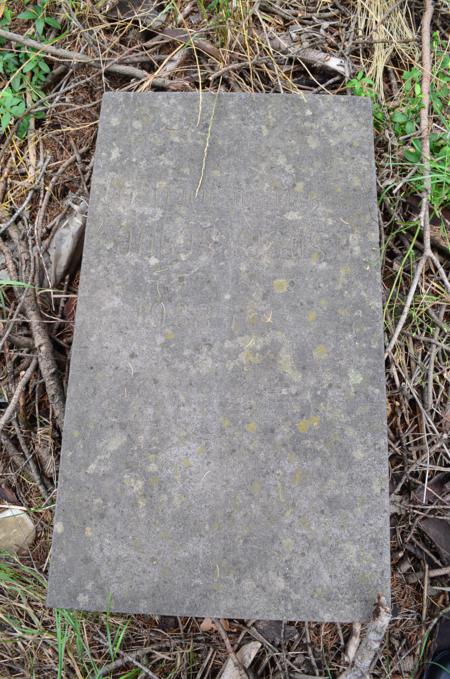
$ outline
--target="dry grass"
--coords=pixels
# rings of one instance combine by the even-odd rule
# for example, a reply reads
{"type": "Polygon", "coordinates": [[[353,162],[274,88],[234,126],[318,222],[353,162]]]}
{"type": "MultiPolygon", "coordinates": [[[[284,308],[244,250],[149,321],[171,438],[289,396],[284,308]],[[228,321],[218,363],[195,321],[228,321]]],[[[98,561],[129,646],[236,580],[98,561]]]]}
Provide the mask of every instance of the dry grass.
{"type": "MultiPolygon", "coordinates": [[[[108,89],[218,90],[274,92],[316,91],[344,95],[347,79],[362,69],[374,82],[374,90],[387,110],[407,100],[401,73],[420,66],[420,26],[422,1],[354,0],[272,1],[219,0],[211,10],[199,2],[173,1],[150,30],[144,16],[137,21],[110,17],[107,3],[64,1],[50,3],[48,13],[63,20],[67,32],[58,47],[145,70],[149,73],[141,81],[59,58],[46,60],[57,73],[45,87],[45,119],[36,120],[23,140],[11,129],[3,135],[0,168],[0,222],[6,222],[19,209],[34,186],[30,201],[15,222],[2,236],[3,257],[10,255],[20,281],[36,280],[38,270],[42,274],[46,242],[69,210],[72,197],[87,195],[101,96],[108,89]],[[317,52],[342,60],[347,75],[319,64],[317,52]],[[19,258],[20,242],[34,251],[34,273],[25,257],[19,258]]],[[[4,432],[17,455],[5,444],[0,460],[3,483],[16,494],[17,502],[31,509],[39,534],[30,554],[17,559],[5,555],[0,564],[0,677],[136,678],[146,676],[142,666],[160,677],[202,678],[216,675],[228,655],[217,631],[202,632],[196,619],[161,620],[148,616],[99,615],[47,610],[44,603],[60,439],[55,414],[40,373],[36,371],[4,432]],[[120,654],[146,648],[146,652],[127,660],[120,654]]],[[[405,327],[386,364],[392,501],[393,620],[382,655],[373,670],[376,677],[418,677],[429,641],[429,629],[448,604],[447,577],[427,574],[445,565],[445,557],[423,528],[422,518],[449,516],[448,434],[450,429],[449,372],[445,343],[448,326],[448,296],[437,273],[429,266],[422,276],[405,327]]],[[[382,241],[386,339],[391,337],[408,293],[414,265],[422,251],[419,223],[420,190],[409,180],[403,154],[406,141],[399,140],[389,119],[377,127],[377,155],[382,241]]],[[[296,670],[333,677],[345,667],[344,650],[350,626],[298,624],[296,637],[278,646],[264,642],[252,667],[257,676],[294,676],[296,670]]],[[[5,400],[10,399],[34,349],[29,324],[21,304],[23,289],[1,286],[3,333],[11,332],[3,344],[2,382],[5,400]]],[[[56,290],[38,295],[42,317],[50,336],[61,378],[66,383],[78,280],[75,274],[56,290]]],[[[442,265],[448,269],[448,200],[435,214],[435,229],[442,265]]],[[[234,645],[259,636],[253,627],[231,620],[227,634],[234,645]]],[[[445,2],[436,2],[433,28],[443,33],[445,2]]],[[[23,34],[30,24],[14,19],[8,30],[23,34]]],[[[13,14],[22,9],[22,2],[11,2],[13,14]]],[[[8,42],[1,50],[18,50],[8,42]]],[[[441,124],[434,118],[432,132],[441,124]]]]}

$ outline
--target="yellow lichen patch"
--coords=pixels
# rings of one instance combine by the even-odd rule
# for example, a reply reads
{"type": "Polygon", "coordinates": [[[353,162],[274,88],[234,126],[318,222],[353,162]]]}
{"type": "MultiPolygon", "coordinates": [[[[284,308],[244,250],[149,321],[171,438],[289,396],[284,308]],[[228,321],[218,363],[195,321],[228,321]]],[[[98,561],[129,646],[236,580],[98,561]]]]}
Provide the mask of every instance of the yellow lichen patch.
{"type": "Polygon", "coordinates": [[[256,423],[254,422],[250,422],[246,425],[246,429],[249,433],[253,433],[256,431],[257,427],[256,423]]]}
{"type": "Polygon", "coordinates": [[[344,266],[340,267],[339,274],[339,284],[343,284],[347,279],[349,276],[351,272],[351,268],[347,265],[342,265],[344,266]]]}
{"type": "Polygon", "coordinates": [[[262,485],[260,481],[258,480],[254,480],[251,485],[250,488],[253,495],[259,495],[261,491],[262,487],[262,485]]]}
{"type": "Polygon", "coordinates": [[[355,459],[360,460],[364,459],[366,456],[365,450],[361,447],[357,446],[352,452],[352,455],[355,459]]]}
{"type": "Polygon", "coordinates": [[[354,386],[360,384],[364,379],[363,375],[357,371],[353,369],[350,369],[349,374],[350,385],[354,386]]]}
{"type": "Polygon", "coordinates": [[[313,264],[317,264],[318,263],[320,259],[320,255],[319,252],[314,252],[311,256],[311,261],[313,264]]]}
{"type": "Polygon", "coordinates": [[[280,369],[286,374],[290,376],[293,380],[297,382],[301,380],[301,373],[297,369],[287,347],[282,346],[278,358],[277,363],[280,369]]]}
{"type": "Polygon", "coordinates": [[[245,364],[257,364],[261,363],[262,360],[260,355],[259,354],[255,354],[250,350],[245,350],[241,355],[245,364]]]}
{"type": "Polygon", "coordinates": [[[287,552],[292,552],[292,551],[294,547],[294,543],[292,539],[291,538],[287,538],[282,541],[283,549],[287,552]]]}
{"type": "Polygon", "coordinates": [[[315,322],[317,318],[317,314],[315,310],[310,310],[308,313],[307,317],[309,322],[315,322]]]}
{"type": "Polygon", "coordinates": [[[165,330],[164,335],[165,340],[168,341],[173,340],[175,336],[175,333],[169,328],[165,330]]]}
{"type": "Polygon", "coordinates": [[[300,484],[302,477],[302,473],[300,469],[301,468],[297,468],[293,474],[292,477],[292,484],[295,488],[296,487],[300,484]]]}
{"type": "Polygon", "coordinates": [[[187,457],[185,458],[184,458],[182,463],[185,468],[189,468],[192,467],[192,463],[190,459],[187,457]]]}
{"type": "Polygon", "coordinates": [[[204,455],[206,453],[206,449],[204,445],[202,445],[198,447],[196,451],[199,455],[204,455]]]}
{"type": "Polygon", "coordinates": [[[297,424],[297,428],[300,433],[307,433],[311,427],[317,428],[320,423],[320,417],[315,415],[309,418],[301,419],[297,424]]]}
{"type": "Polygon", "coordinates": [[[282,484],[280,480],[278,480],[277,483],[277,492],[280,503],[284,503],[285,502],[285,498],[282,484]]]}
{"type": "Polygon", "coordinates": [[[317,345],[313,351],[314,358],[317,360],[321,360],[327,357],[328,355],[328,349],[323,345],[317,345]]]}
{"type": "Polygon", "coordinates": [[[256,311],[250,311],[247,316],[247,320],[250,325],[254,325],[257,323],[258,319],[258,315],[256,311]]]}
{"type": "Polygon", "coordinates": [[[151,476],[148,480],[149,485],[154,488],[155,488],[159,485],[160,481],[159,477],[155,475],[156,476],[151,476]]]}
{"type": "Polygon", "coordinates": [[[220,420],[222,427],[226,429],[230,427],[231,426],[231,422],[228,418],[224,417],[221,417],[220,420]]]}
{"type": "Polygon", "coordinates": [[[284,293],[288,290],[289,282],[285,279],[275,279],[273,282],[273,288],[275,292],[279,294],[284,293]]]}

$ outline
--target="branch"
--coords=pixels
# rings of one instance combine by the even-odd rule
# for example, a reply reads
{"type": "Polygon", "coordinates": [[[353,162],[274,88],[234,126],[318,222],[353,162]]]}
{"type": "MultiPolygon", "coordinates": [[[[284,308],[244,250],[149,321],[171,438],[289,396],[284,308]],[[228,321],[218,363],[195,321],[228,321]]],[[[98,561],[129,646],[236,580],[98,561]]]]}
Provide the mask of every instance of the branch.
{"type": "MultiPolygon", "coordinates": [[[[131,66],[116,63],[116,61],[104,62],[81,53],[68,50],[41,43],[33,39],[2,29],[0,29],[0,37],[15,43],[21,44],[32,49],[36,49],[54,59],[74,62],[79,63],[83,63],[89,66],[140,80],[148,79],[151,74],[144,70],[131,66]]],[[[168,86],[168,81],[164,78],[156,78],[151,81],[153,86],[164,88],[168,86]]]]}
{"type": "Polygon", "coordinates": [[[433,12],[433,0],[425,0],[425,10],[423,15],[421,35],[422,47],[422,79],[421,84],[423,103],[420,113],[420,130],[422,145],[422,162],[424,177],[424,188],[421,201],[420,220],[423,236],[424,250],[417,264],[412,283],[401,315],[385,353],[386,357],[390,354],[403,328],[408,316],[421,275],[427,263],[431,260],[436,267],[446,289],[450,294],[450,283],[442,266],[431,248],[430,223],[430,208],[429,201],[431,190],[431,169],[430,162],[429,123],[431,70],[431,49],[430,45],[431,23],[433,12]]]}
{"type": "Polygon", "coordinates": [[[37,365],[38,360],[36,356],[31,362],[27,369],[22,376],[17,385],[15,392],[8,405],[4,413],[0,419],[0,434],[4,428],[13,417],[15,413],[21,395],[32,375],[37,365]]]}
{"type": "Polygon", "coordinates": [[[348,669],[343,672],[338,679],[366,679],[368,675],[371,665],[382,643],[391,618],[391,613],[386,603],[385,598],[379,595],[372,620],[368,625],[365,637],[356,651],[353,660],[348,669]]]}

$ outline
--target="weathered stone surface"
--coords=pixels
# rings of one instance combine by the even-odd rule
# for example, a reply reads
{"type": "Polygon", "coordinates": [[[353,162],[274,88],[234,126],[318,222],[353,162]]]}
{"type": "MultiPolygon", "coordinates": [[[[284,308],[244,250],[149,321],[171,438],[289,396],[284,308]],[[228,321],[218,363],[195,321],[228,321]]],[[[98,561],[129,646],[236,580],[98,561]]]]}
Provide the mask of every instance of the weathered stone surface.
{"type": "Polygon", "coordinates": [[[386,434],[378,237],[370,103],[348,97],[231,94],[219,96],[175,93],[115,94],[104,96],[87,230],[69,388],[48,603],[53,606],[201,616],[349,621],[369,617],[377,592],[389,593],[389,568],[386,434]]]}
{"type": "Polygon", "coordinates": [[[35,528],[32,520],[24,509],[17,507],[9,507],[0,513],[0,549],[15,552],[25,551],[34,541],[35,533],[35,528]]]}

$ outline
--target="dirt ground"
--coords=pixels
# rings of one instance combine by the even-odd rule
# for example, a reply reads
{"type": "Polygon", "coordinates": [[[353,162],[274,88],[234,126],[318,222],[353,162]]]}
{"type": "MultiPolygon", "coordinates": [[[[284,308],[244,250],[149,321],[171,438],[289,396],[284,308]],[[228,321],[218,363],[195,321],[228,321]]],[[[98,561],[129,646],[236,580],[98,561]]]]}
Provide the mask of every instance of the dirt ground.
{"type": "Polygon", "coordinates": [[[392,621],[370,668],[375,677],[420,677],[440,619],[449,608],[450,528],[448,309],[449,294],[449,58],[448,51],[449,5],[443,0],[288,0],[172,0],[168,3],[79,0],[0,1],[0,314],[1,374],[0,411],[0,503],[26,507],[36,526],[36,537],[30,549],[17,556],[4,554],[0,561],[0,677],[48,678],[145,677],[200,679],[217,676],[229,656],[247,642],[260,642],[248,676],[262,677],[339,676],[348,665],[348,640],[359,629],[351,625],[198,620],[49,610],[44,606],[64,407],[77,298],[82,232],[84,225],[101,98],[105,91],[256,91],[368,96],[373,101],[379,199],[380,238],[382,255],[391,497],[392,621]]]}

